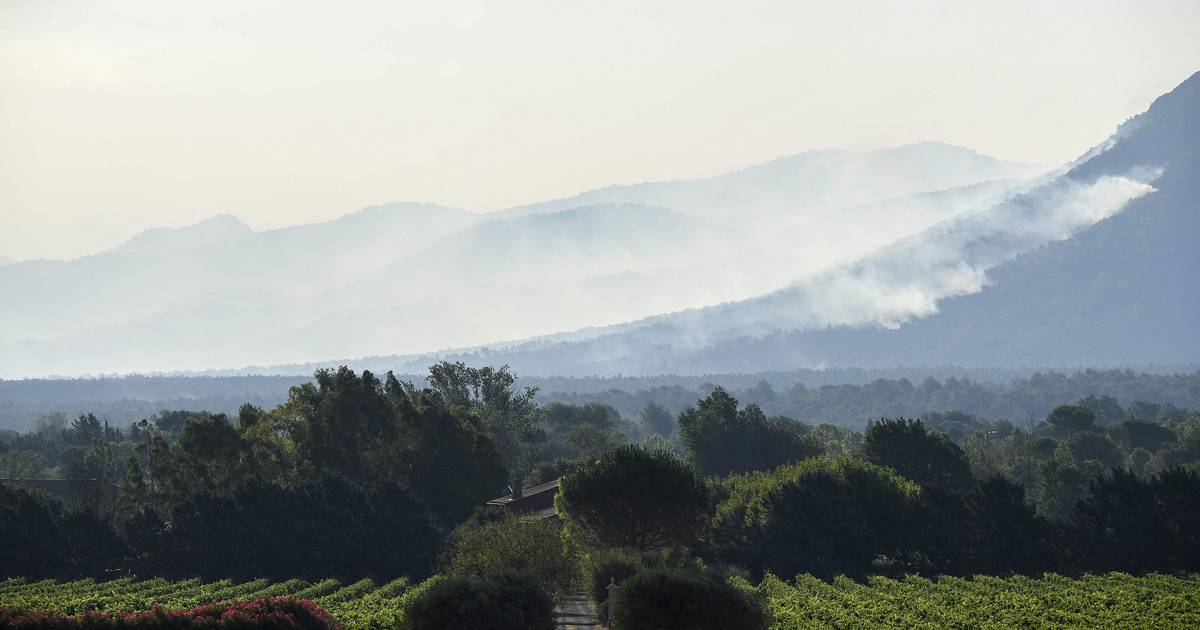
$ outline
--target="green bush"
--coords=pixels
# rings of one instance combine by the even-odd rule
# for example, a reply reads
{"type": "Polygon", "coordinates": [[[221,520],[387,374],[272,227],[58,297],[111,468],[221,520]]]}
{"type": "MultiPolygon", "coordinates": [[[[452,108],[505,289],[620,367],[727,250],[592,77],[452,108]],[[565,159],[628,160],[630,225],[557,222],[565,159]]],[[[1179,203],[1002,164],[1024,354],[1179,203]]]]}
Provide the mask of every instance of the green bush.
{"type": "Polygon", "coordinates": [[[551,630],[555,627],[554,604],[550,596],[529,578],[506,576],[484,578],[469,576],[445,576],[417,587],[415,595],[408,599],[401,628],[411,630],[551,630]]]}
{"type": "Polygon", "coordinates": [[[623,630],[757,630],[765,627],[765,616],[759,604],[753,599],[715,575],[682,570],[662,569],[644,569],[627,580],[619,588],[616,599],[615,626],[623,630]]]}
{"type": "Polygon", "coordinates": [[[456,529],[442,555],[441,564],[445,573],[453,575],[473,575],[486,578],[503,575],[521,575],[534,581],[546,592],[556,597],[574,592],[579,588],[580,568],[579,555],[572,545],[562,537],[561,524],[557,519],[530,521],[522,520],[507,513],[489,522],[463,524],[456,529]]]}
{"type": "Polygon", "coordinates": [[[903,545],[902,537],[917,507],[922,492],[916,484],[887,469],[857,459],[826,460],[810,459],[766,473],[736,474],[723,482],[723,499],[718,506],[706,541],[711,560],[747,568],[757,575],[767,570],[780,576],[806,572],[825,577],[868,572],[876,556],[891,554],[903,545]]]}
{"type": "Polygon", "coordinates": [[[168,610],[157,606],[148,611],[135,613],[121,612],[110,613],[94,611],[73,616],[49,611],[34,611],[14,606],[0,606],[0,627],[24,630],[91,630],[135,628],[141,630],[202,628],[206,630],[331,630],[339,627],[324,610],[307,601],[299,601],[290,597],[275,597],[206,605],[184,611],[168,610]]]}

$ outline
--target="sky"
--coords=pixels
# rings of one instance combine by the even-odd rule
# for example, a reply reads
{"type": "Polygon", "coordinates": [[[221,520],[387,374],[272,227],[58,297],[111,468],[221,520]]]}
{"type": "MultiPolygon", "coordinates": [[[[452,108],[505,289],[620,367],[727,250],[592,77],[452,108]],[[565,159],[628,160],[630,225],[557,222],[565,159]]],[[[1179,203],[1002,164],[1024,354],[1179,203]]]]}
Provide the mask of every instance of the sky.
{"type": "Polygon", "coordinates": [[[483,212],[617,183],[705,177],[801,151],[829,148],[874,149],[930,139],[959,144],[1002,159],[1060,164],[1082,153],[1200,68],[1200,1],[862,2],[552,1],[400,2],[4,0],[0,4],[0,255],[15,259],[76,257],[105,249],[150,226],[183,226],[217,213],[235,214],[256,230],[329,219],[371,204],[426,200],[483,212]]]}

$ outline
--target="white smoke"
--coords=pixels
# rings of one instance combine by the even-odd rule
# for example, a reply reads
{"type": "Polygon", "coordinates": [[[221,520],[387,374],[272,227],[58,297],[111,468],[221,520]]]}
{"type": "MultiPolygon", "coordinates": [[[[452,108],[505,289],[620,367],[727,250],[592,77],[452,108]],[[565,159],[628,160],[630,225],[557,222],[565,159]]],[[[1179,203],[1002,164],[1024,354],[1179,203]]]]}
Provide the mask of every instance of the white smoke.
{"type": "Polygon", "coordinates": [[[961,216],[883,248],[861,260],[798,283],[782,291],[747,303],[712,310],[721,315],[705,327],[711,332],[731,329],[748,330],[809,329],[837,326],[877,325],[895,328],[915,318],[934,314],[941,299],[980,291],[988,281],[987,270],[1052,241],[1061,240],[1120,211],[1130,201],[1155,191],[1151,184],[1162,171],[1139,170],[1124,176],[1104,176],[1089,184],[1061,178],[999,204],[984,212],[961,216]]]}

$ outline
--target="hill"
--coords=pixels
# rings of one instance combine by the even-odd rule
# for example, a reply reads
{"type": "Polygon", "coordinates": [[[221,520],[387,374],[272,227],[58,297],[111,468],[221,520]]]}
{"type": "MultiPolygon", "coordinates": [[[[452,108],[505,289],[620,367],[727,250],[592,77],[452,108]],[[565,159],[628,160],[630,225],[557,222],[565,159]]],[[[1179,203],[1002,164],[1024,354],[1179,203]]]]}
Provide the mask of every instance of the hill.
{"type": "Polygon", "coordinates": [[[756,296],[849,260],[948,217],[968,214],[1024,185],[1010,176],[1031,173],[1036,167],[998,161],[959,147],[929,143],[871,152],[828,151],[803,154],[704,180],[607,188],[605,193],[483,215],[432,204],[402,203],[371,207],[332,221],[257,232],[225,214],[185,228],[148,230],[114,249],[70,261],[28,261],[0,268],[0,291],[13,306],[0,313],[0,376],[183,370],[310,361],[331,356],[425,352],[600,326],[756,296]]]}
{"type": "MultiPolygon", "coordinates": [[[[1086,154],[1055,177],[984,212],[950,220],[853,263],[762,297],[641,320],[629,324],[442,356],[477,362],[507,363],[530,374],[617,374],[694,373],[829,366],[966,365],[1110,365],[1190,362],[1200,358],[1200,294],[1184,280],[1190,270],[1200,270],[1200,254],[1193,242],[1200,229],[1200,77],[1198,73],[1122,126],[1107,142],[1086,154]]],[[[397,358],[400,369],[428,361],[429,357],[397,358]]]]}

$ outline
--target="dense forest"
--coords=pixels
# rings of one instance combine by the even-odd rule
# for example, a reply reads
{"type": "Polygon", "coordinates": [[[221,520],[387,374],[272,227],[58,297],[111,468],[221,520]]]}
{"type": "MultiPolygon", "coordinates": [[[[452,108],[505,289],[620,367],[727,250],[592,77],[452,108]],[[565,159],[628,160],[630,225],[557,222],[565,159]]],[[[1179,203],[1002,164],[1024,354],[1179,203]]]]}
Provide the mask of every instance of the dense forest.
{"type": "MultiPolygon", "coordinates": [[[[615,408],[624,417],[633,418],[650,402],[660,403],[676,414],[720,385],[744,402],[754,402],[770,414],[787,415],[813,424],[825,422],[861,431],[869,420],[895,415],[918,416],[939,411],[961,411],[988,420],[1007,418],[1015,422],[1044,417],[1052,407],[1093,395],[1109,395],[1126,405],[1141,399],[1190,408],[1200,407],[1200,372],[1193,366],[1115,370],[1075,370],[927,368],[797,370],[700,376],[582,377],[520,377],[515,384],[536,389],[538,404],[557,402],[572,404],[601,403],[615,408]]],[[[31,431],[42,418],[59,414],[67,418],[89,413],[123,427],[166,409],[184,409],[234,415],[244,403],[270,408],[287,401],[289,388],[313,380],[304,376],[153,376],[131,375],[105,378],[0,380],[0,430],[31,431]]],[[[428,385],[425,374],[396,376],[424,387],[428,385]]]]}

